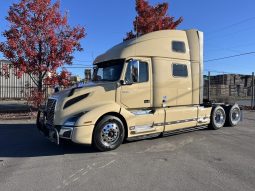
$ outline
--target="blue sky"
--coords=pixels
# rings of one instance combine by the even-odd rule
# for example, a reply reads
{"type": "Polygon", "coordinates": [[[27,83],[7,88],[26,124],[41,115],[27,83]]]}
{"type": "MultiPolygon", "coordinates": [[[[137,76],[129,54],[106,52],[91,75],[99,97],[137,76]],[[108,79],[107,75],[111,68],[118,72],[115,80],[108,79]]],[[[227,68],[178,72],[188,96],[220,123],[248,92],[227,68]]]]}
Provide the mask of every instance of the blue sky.
{"type": "MultiPolygon", "coordinates": [[[[216,0],[212,1],[198,0],[149,0],[152,4],[165,1],[170,3],[169,14],[176,17],[183,16],[185,21],[179,27],[179,29],[188,29],[195,28],[205,32],[205,50],[204,55],[206,60],[228,56],[242,53],[255,51],[255,16],[254,12],[255,0],[244,0],[240,1],[226,0],[216,0]]],[[[67,0],[61,0],[61,9],[69,11],[69,21],[70,25],[80,25],[86,27],[87,37],[81,42],[85,52],[75,53],[74,67],[78,67],[87,65],[91,65],[92,60],[98,55],[102,53],[116,44],[121,42],[127,31],[131,31],[133,20],[136,14],[135,9],[135,0],[77,0],[73,1],[67,0]]],[[[205,62],[205,71],[209,70],[218,71],[223,71],[227,73],[239,73],[250,74],[253,70],[255,73],[255,54],[212,62],[205,62]]],[[[0,32],[7,28],[8,24],[5,20],[9,6],[18,0],[1,0],[0,13],[0,32]]],[[[71,68],[72,73],[84,76],[84,68],[71,68]]],[[[4,37],[0,36],[0,41],[5,41],[4,37]]],[[[0,53],[0,58],[3,56],[0,53]]]]}

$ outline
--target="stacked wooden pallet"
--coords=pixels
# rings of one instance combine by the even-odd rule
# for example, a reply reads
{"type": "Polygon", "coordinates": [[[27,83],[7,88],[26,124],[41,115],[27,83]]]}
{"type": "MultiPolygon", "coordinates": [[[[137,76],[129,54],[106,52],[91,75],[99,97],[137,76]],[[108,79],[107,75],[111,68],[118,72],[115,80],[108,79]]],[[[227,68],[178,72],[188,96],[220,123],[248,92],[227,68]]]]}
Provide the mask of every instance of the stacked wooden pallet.
{"type": "MultiPolygon", "coordinates": [[[[227,96],[244,97],[251,96],[251,89],[252,79],[251,75],[228,74],[223,74],[221,75],[211,75],[210,78],[210,96],[227,96]]],[[[208,97],[208,76],[204,75],[204,93],[205,97],[208,97]]]]}
{"type": "Polygon", "coordinates": [[[211,85],[210,90],[210,95],[215,96],[219,95],[220,97],[220,95],[224,96],[228,96],[229,94],[229,86],[227,85],[211,85]]]}

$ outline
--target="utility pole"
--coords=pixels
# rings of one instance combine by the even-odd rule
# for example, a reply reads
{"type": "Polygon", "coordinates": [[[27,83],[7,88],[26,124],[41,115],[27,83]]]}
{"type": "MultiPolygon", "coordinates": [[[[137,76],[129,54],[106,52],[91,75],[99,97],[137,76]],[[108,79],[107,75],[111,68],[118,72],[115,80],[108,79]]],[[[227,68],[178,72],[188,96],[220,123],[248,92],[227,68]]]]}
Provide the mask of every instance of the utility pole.
{"type": "Polygon", "coordinates": [[[251,89],[251,107],[253,108],[255,106],[255,102],[254,89],[254,72],[252,72],[252,76],[251,89]]]}
{"type": "Polygon", "coordinates": [[[208,73],[208,101],[210,101],[210,70],[208,73]]]}

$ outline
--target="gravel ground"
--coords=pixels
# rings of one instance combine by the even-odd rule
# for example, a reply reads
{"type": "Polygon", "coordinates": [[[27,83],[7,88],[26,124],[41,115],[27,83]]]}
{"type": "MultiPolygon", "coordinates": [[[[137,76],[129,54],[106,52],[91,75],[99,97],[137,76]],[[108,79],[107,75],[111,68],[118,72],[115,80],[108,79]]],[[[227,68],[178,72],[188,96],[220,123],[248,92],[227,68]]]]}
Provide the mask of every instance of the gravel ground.
{"type": "Polygon", "coordinates": [[[255,191],[255,112],[244,112],[244,120],[238,127],[232,128],[224,128],[217,131],[208,130],[206,129],[167,137],[127,143],[123,144],[119,149],[110,152],[100,153],[90,147],[72,144],[57,147],[39,134],[34,125],[34,121],[7,121],[0,125],[0,190],[6,191],[51,190],[91,190],[95,191],[129,190],[179,190],[214,191],[218,190],[255,191]]]}

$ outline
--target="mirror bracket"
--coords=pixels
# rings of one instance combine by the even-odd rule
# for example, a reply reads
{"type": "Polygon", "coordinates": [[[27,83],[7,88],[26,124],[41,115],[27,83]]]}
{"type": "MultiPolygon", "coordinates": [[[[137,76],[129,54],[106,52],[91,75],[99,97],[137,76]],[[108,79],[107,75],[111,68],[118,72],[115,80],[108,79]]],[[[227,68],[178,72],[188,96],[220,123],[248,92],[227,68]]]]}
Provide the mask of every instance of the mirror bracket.
{"type": "Polygon", "coordinates": [[[133,83],[122,80],[121,79],[119,83],[121,84],[120,85],[124,86],[125,85],[132,85],[133,83]]]}

